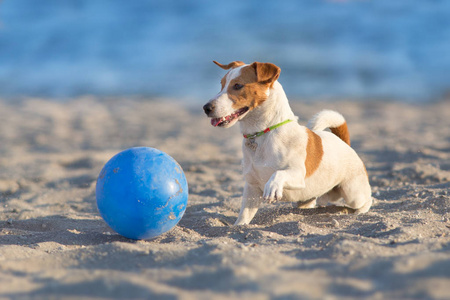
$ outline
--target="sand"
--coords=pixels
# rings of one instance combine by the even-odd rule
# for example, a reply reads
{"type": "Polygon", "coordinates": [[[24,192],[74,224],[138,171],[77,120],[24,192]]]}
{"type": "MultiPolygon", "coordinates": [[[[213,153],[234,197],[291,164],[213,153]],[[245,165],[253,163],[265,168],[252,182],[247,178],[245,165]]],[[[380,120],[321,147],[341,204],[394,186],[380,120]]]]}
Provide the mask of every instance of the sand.
{"type": "Polygon", "coordinates": [[[343,113],[348,122],[353,145],[366,164],[375,201],[371,210],[365,215],[347,214],[337,207],[330,206],[312,209],[298,209],[289,203],[264,204],[250,226],[232,227],[238,213],[243,189],[241,170],[241,139],[238,126],[228,129],[213,128],[201,110],[201,106],[160,99],[100,99],[84,97],[64,102],[29,98],[15,103],[0,100],[0,299],[318,299],[450,299],[450,101],[419,105],[390,102],[295,102],[291,105],[303,124],[315,113],[324,108],[335,109],[343,113]],[[183,168],[189,183],[189,204],[182,220],[171,231],[151,240],[133,241],[120,236],[106,225],[97,212],[95,198],[95,183],[102,166],[117,152],[133,146],[155,147],[174,157],[183,168]]]}

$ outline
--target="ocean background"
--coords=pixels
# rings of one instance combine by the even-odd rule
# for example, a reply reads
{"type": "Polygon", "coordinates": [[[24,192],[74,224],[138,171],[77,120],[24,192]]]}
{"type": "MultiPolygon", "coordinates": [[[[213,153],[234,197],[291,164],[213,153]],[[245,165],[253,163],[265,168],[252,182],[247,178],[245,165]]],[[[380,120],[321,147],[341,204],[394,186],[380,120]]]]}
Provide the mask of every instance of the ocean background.
{"type": "Polygon", "coordinates": [[[220,90],[220,78],[226,73],[213,64],[212,59],[226,64],[234,60],[272,62],[282,68],[280,80],[290,99],[313,100],[394,100],[412,102],[437,101],[450,95],[450,0],[369,0],[349,1],[291,0],[280,1],[244,0],[213,1],[199,0],[120,1],[115,0],[4,0],[0,3],[0,97],[10,99],[25,97],[46,97],[61,101],[83,95],[94,95],[102,97],[119,96],[165,97],[196,103],[204,103],[220,90]]]}

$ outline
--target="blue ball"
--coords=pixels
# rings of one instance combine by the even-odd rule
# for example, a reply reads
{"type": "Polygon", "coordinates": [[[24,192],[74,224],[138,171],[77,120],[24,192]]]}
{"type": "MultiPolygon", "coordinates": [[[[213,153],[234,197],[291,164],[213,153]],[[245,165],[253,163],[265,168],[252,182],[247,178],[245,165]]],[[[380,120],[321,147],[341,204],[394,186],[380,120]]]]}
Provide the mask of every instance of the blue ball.
{"type": "Polygon", "coordinates": [[[183,170],[175,160],[164,152],[153,148],[143,147],[138,147],[125,150],[112,157],[104,166],[97,180],[96,191],[97,207],[103,219],[116,232],[130,239],[147,239],[155,237],[173,228],[181,219],[186,209],[188,198],[188,185],[183,170]]]}

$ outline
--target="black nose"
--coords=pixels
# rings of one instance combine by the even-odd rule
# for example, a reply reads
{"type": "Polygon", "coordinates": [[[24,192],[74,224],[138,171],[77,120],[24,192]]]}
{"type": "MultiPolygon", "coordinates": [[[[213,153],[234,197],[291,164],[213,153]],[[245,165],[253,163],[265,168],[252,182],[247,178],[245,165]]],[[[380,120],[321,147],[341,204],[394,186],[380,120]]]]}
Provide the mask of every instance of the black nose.
{"type": "Polygon", "coordinates": [[[203,108],[204,112],[208,115],[209,114],[213,111],[215,107],[214,104],[210,103],[207,103],[207,104],[203,106],[203,108]]]}

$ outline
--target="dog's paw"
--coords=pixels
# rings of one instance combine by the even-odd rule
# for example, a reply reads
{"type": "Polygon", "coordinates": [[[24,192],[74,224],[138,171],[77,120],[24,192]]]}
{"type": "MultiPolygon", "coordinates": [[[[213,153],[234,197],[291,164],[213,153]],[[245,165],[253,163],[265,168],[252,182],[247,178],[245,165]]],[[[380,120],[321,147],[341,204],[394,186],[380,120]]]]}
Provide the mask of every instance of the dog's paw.
{"type": "Polygon", "coordinates": [[[283,193],[283,186],[276,182],[272,180],[270,180],[270,181],[266,183],[263,196],[264,200],[269,201],[267,202],[272,203],[274,202],[282,199],[283,193]]]}

